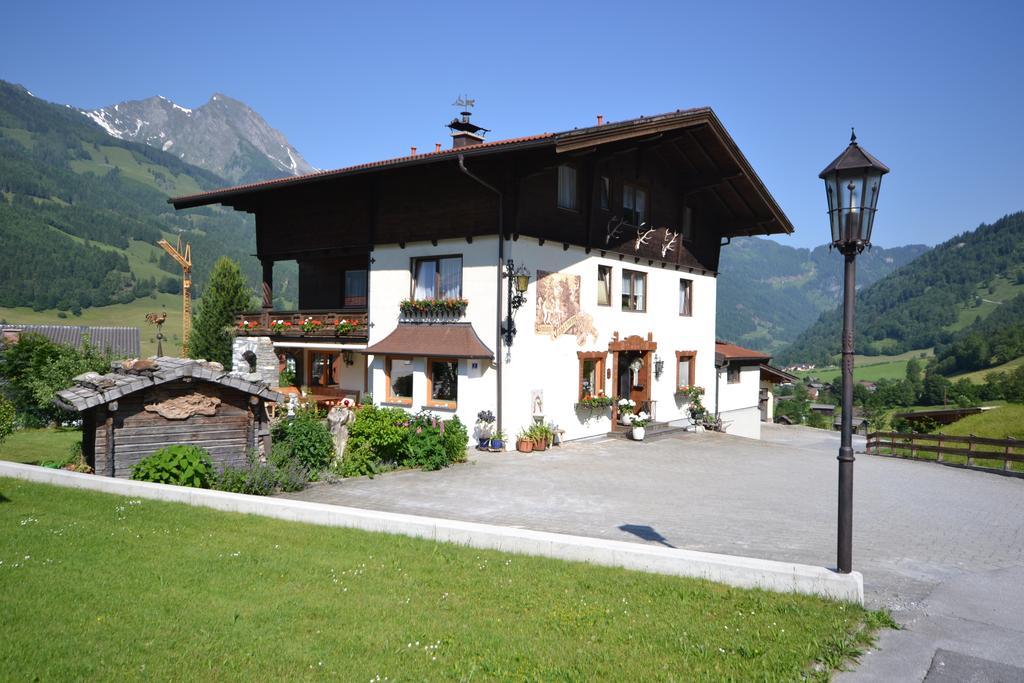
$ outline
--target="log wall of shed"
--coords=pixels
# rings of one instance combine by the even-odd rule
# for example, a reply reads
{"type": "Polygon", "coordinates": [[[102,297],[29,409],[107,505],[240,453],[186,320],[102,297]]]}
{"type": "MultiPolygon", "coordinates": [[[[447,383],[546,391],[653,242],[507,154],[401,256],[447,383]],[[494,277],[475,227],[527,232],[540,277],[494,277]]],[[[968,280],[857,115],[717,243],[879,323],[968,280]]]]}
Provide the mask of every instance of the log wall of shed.
{"type": "Polygon", "coordinates": [[[247,465],[247,453],[255,444],[254,420],[247,393],[215,384],[178,381],[134,393],[119,399],[117,412],[107,412],[108,419],[104,420],[103,409],[97,409],[97,427],[95,431],[95,473],[126,478],[131,477],[131,468],[142,459],[169,445],[186,444],[198,446],[208,451],[218,471],[228,466],[241,467],[247,465]],[[220,398],[221,402],[214,416],[194,415],[182,420],[167,419],[143,408],[147,404],[193,393],[220,398]],[[113,456],[112,472],[109,457],[113,456]]]}

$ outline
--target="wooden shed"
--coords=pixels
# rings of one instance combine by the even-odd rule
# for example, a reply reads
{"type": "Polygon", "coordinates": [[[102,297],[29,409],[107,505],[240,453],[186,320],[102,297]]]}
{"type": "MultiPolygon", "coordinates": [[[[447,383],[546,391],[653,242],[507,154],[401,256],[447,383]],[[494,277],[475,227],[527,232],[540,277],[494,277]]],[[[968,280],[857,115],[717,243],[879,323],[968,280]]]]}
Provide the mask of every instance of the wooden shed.
{"type": "Polygon", "coordinates": [[[66,409],[80,411],[82,419],[84,457],[98,475],[130,477],[133,464],[167,445],[190,444],[205,448],[219,471],[227,466],[245,466],[250,449],[261,449],[270,455],[269,419],[265,404],[278,402],[284,398],[262,383],[225,372],[221,364],[170,357],[115,362],[111,374],[86,373],[75,378],[75,386],[58,392],[54,402],[66,409]]]}

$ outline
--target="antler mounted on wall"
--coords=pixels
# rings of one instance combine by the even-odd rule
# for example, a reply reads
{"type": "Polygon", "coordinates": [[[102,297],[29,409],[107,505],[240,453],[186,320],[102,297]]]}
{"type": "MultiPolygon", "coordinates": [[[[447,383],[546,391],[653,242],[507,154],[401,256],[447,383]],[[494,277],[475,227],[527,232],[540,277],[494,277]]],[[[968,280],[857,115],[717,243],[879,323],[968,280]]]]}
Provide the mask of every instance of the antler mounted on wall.
{"type": "Polygon", "coordinates": [[[606,226],[606,245],[610,244],[612,239],[620,236],[622,228],[626,224],[624,219],[621,219],[616,216],[613,216],[608,222],[606,226]]]}
{"type": "Polygon", "coordinates": [[[668,252],[676,250],[675,249],[674,245],[678,237],[678,233],[672,231],[666,227],[665,229],[665,234],[661,250],[661,255],[664,260],[668,252]],[[670,235],[672,239],[669,239],[670,235]]]}
{"type": "Polygon", "coordinates": [[[644,227],[648,224],[644,223],[637,228],[637,238],[636,236],[634,251],[638,251],[641,246],[649,243],[653,235],[658,229],[652,228],[645,230],[644,227]]]}

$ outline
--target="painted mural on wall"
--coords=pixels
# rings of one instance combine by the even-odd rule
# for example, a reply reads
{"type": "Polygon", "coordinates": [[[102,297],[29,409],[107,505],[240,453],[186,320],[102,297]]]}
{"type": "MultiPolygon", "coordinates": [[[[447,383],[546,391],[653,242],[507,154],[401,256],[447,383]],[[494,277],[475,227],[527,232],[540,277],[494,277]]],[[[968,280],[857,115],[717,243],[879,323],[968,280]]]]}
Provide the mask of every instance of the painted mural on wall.
{"type": "Polygon", "coordinates": [[[548,334],[553,339],[566,334],[576,335],[578,345],[585,345],[588,335],[595,343],[598,335],[591,316],[581,310],[580,298],[581,277],[577,275],[537,271],[536,317],[535,330],[536,334],[548,334]]]}

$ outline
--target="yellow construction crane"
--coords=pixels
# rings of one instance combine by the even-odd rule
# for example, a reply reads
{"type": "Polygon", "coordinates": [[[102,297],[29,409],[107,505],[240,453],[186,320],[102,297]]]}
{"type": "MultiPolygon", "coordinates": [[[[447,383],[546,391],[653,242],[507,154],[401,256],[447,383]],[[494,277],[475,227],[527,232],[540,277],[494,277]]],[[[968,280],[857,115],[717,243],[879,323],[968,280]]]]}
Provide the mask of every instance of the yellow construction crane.
{"type": "Polygon", "coordinates": [[[182,357],[188,357],[188,347],[191,328],[191,281],[192,264],[190,244],[186,243],[183,252],[181,238],[179,235],[176,249],[163,239],[156,243],[162,248],[182,267],[183,273],[182,287],[183,305],[182,330],[182,357]]]}

